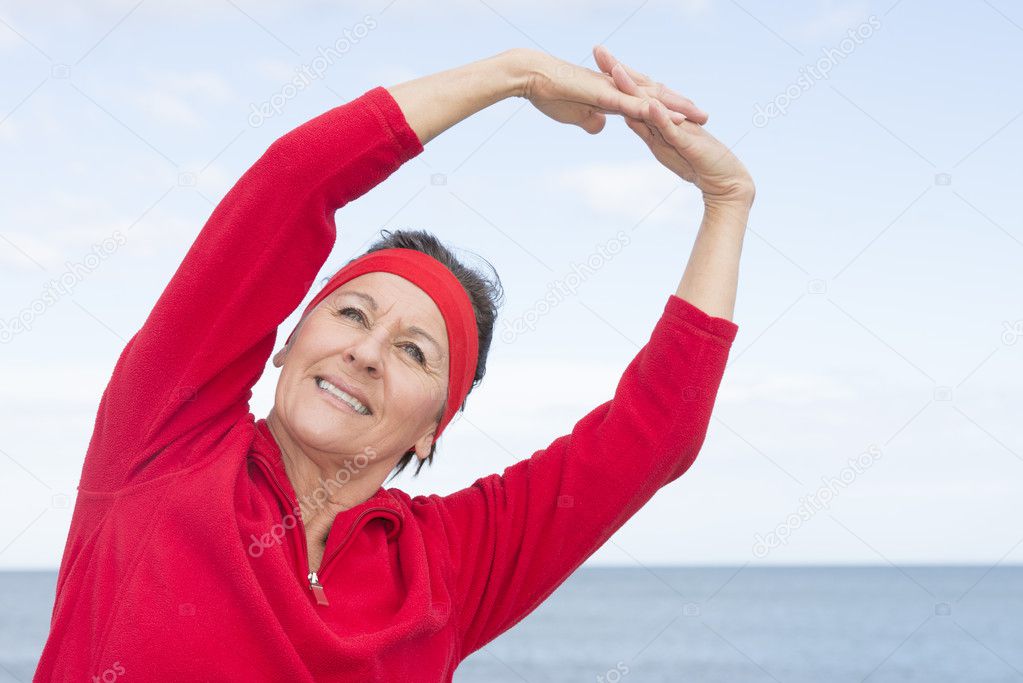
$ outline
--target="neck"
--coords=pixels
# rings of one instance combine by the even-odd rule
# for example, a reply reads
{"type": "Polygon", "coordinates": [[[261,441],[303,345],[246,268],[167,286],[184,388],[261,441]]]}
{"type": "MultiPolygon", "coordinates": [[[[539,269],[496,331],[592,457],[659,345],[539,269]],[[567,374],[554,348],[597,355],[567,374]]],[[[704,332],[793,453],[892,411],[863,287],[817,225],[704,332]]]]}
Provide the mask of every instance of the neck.
{"type": "Polygon", "coordinates": [[[391,458],[367,459],[365,454],[342,454],[308,449],[301,447],[271,410],[266,419],[267,425],[274,437],[280,450],[287,475],[295,491],[307,533],[324,535],[338,513],[365,502],[377,492],[393,469],[391,458]]]}

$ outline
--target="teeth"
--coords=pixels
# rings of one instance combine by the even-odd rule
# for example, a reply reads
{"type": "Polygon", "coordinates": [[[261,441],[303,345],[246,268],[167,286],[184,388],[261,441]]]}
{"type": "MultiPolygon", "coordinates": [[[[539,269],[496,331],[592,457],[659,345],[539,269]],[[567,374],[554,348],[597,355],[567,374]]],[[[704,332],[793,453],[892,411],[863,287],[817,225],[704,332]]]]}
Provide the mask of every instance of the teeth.
{"type": "Polygon", "coordinates": [[[352,406],[358,413],[365,415],[369,415],[369,410],[364,405],[355,398],[341,390],[331,383],[326,380],[321,378],[317,378],[316,382],[319,387],[323,389],[352,406]]]}

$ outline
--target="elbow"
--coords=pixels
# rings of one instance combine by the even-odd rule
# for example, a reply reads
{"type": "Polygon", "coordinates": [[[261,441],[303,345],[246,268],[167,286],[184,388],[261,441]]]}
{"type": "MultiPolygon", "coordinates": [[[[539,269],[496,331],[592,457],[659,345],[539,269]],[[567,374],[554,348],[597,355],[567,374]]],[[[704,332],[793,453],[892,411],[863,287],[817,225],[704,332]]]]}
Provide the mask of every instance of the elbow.
{"type": "Polygon", "coordinates": [[[678,479],[692,467],[705,444],[709,425],[707,420],[687,421],[678,432],[678,437],[672,450],[673,455],[670,468],[668,482],[678,479]]]}

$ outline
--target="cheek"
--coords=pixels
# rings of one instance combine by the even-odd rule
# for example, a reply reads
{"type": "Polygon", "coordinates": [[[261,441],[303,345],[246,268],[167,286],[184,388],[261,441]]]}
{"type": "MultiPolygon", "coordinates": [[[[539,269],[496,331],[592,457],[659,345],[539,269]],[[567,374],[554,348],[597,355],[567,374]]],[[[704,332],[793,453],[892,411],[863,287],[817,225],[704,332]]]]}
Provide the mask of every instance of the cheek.
{"type": "Polygon", "coordinates": [[[302,346],[294,345],[286,355],[278,379],[276,393],[276,402],[281,403],[290,403],[296,401],[299,393],[304,389],[303,384],[312,381],[309,377],[312,363],[309,347],[303,344],[302,346]]]}
{"type": "Polygon", "coordinates": [[[295,367],[289,363],[282,368],[277,384],[275,394],[275,405],[280,409],[286,409],[298,399],[298,394],[301,388],[301,374],[297,372],[295,367]]]}
{"type": "Polygon", "coordinates": [[[439,403],[444,397],[446,386],[439,386],[437,381],[427,376],[421,371],[405,368],[396,374],[391,386],[392,390],[389,402],[396,408],[395,412],[399,412],[416,420],[428,418],[432,419],[439,408],[439,403]]]}

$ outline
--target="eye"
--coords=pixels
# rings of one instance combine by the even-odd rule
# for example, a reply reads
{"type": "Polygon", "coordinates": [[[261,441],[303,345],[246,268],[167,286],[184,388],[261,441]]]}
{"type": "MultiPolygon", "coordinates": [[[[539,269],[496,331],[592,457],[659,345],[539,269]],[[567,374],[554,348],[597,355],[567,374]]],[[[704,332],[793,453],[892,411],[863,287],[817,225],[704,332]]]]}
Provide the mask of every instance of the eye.
{"type": "MultiPolygon", "coordinates": [[[[425,355],[417,344],[409,342],[402,345],[409,350],[409,355],[415,359],[420,365],[425,365],[426,361],[425,355]]],[[[365,322],[365,317],[363,313],[360,309],[353,307],[345,307],[338,310],[338,315],[365,322]]]]}
{"type": "Polygon", "coordinates": [[[407,343],[404,345],[406,349],[410,349],[415,353],[409,355],[413,355],[420,364],[425,364],[425,356],[421,350],[416,344],[412,343],[407,343]]]}
{"type": "Polygon", "coordinates": [[[353,312],[357,315],[359,320],[365,321],[365,317],[361,310],[357,308],[349,307],[339,309],[338,314],[349,318],[353,317],[347,313],[353,312]]]}

